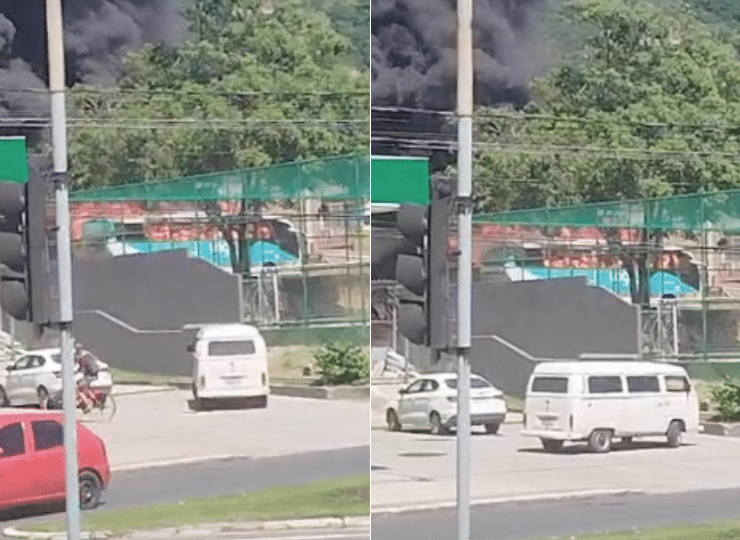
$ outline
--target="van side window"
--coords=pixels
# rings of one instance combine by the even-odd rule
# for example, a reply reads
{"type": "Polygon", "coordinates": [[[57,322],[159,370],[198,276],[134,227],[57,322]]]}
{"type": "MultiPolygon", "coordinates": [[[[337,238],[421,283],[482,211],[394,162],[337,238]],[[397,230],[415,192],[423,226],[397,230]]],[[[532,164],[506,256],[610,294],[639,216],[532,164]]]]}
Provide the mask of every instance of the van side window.
{"type": "Polygon", "coordinates": [[[659,393],[659,384],[657,376],[627,376],[627,384],[629,392],[638,392],[659,393]]]}
{"type": "Polygon", "coordinates": [[[24,454],[25,450],[24,435],[23,429],[21,423],[15,423],[5,426],[0,429],[0,448],[2,451],[0,454],[0,459],[24,454]]]}
{"type": "Polygon", "coordinates": [[[682,376],[665,376],[666,388],[667,392],[688,392],[690,389],[690,384],[686,378],[682,376]]]}
{"type": "Polygon", "coordinates": [[[559,393],[567,393],[568,389],[568,377],[538,377],[540,376],[534,378],[531,389],[532,392],[559,393]]]}
{"type": "Polygon", "coordinates": [[[589,393],[622,393],[622,384],[619,376],[590,376],[588,380],[589,393]]]}
{"type": "Polygon", "coordinates": [[[255,354],[256,351],[254,341],[250,340],[237,340],[233,341],[211,341],[208,345],[208,356],[223,356],[246,355],[250,355],[255,354]]]}

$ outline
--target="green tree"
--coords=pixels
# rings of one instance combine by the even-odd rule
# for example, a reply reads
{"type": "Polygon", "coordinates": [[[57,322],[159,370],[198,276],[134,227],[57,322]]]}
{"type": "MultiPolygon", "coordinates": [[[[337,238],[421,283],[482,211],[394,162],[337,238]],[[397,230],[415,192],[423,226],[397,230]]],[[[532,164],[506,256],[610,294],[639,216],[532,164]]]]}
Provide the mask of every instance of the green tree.
{"type": "MultiPolygon", "coordinates": [[[[572,17],[592,30],[579,61],[562,65],[533,84],[534,100],[524,111],[480,110],[477,126],[476,193],[479,208],[487,211],[689,193],[740,187],[740,165],[736,158],[740,145],[740,60],[732,45],[714,34],[687,10],[671,10],[635,0],[577,0],[567,6],[572,17]]],[[[644,298],[645,288],[636,277],[650,261],[645,255],[623,250],[623,261],[633,277],[633,299],[644,298]]],[[[642,240],[660,244],[661,233],[642,240]]]]}
{"type": "Polygon", "coordinates": [[[98,186],[236,168],[267,165],[272,163],[347,153],[367,149],[369,141],[369,74],[346,61],[353,48],[349,40],[334,29],[325,13],[307,10],[299,1],[273,3],[251,0],[195,0],[188,14],[195,38],[178,46],[149,45],[127,57],[127,71],[115,92],[79,87],[73,92],[73,106],[77,118],[70,136],[71,172],[74,187],[98,186]]]}

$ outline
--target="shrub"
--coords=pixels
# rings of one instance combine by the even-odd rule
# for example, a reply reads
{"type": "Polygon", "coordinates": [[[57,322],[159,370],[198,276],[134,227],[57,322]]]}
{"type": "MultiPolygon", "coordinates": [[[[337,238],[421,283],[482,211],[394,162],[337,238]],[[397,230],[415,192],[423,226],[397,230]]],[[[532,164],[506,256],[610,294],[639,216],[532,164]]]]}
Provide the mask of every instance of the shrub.
{"type": "Polygon", "coordinates": [[[740,420],[740,381],[726,377],[721,384],[712,385],[710,392],[711,397],[717,411],[722,421],[731,421],[740,420]]]}
{"type": "Polygon", "coordinates": [[[355,381],[368,378],[370,374],[370,363],[368,357],[364,354],[359,346],[348,344],[329,343],[313,354],[316,361],[315,367],[320,378],[320,383],[328,385],[349,384],[355,381]]]}

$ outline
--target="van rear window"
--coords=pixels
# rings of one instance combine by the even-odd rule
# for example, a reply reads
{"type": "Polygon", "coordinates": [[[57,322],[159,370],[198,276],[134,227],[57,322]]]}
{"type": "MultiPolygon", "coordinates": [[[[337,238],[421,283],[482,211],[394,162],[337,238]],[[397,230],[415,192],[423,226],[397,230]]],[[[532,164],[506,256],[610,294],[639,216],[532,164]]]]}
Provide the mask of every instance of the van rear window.
{"type": "Polygon", "coordinates": [[[244,340],[242,341],[215,341],[209,342],[208,349],[208,356],[224,356],[247,355],[255,354],[255,345],[253,340],[244,340]]]}
{"type": "Polygon", "coordinates": [[[588,380],[589,393],[622,393],[622,384],[619,376],[590,376],[588,380]]]}
{"type": "Polygon", "coordinates": [[[685,377],[681,376],[665,376],[666,388],[667,392],[688,392],[690,389],[690,385],[688,381],[685,377]]]}
{"type": "Polygon", "coordinates": [[[568,377],[535,377],[532,383],[531,391],[534,392],[559,393],[567,393],[568,389],[568,377]]]}

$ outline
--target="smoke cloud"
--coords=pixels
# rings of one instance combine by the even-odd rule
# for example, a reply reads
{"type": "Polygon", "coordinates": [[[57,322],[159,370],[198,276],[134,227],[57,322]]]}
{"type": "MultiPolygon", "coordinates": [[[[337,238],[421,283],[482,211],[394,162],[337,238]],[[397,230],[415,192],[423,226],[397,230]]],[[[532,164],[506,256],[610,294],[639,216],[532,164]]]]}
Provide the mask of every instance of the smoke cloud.
{"type": "MultiPolygon", "coordinates": [[[[63,0],[68,86],[80,82],[99,85],[109,84],[122,74],[122,55],[143,43],[151,42],[173,43],[184,37],[186,28],[179,0],[63,0]]],[[[0,2],[0,117],[36,117],[48,114],[48,100],[42,91],[46,88],[47,66],[45,7],[43,0],[0,2]]]]}
{"type": "MultiPolygon", "coordinates": [[[[455,106],[456,72],[456,6],[454,0],[372,0],[372,91],[373,105],[416,107],[439,110],[453,110],[455,106]]],[[[478,104],[494,105],[501,104],[524,105],[529,98],[527,84],[535,72],[533,38],[535,8],[545,4],[545,0],[475,0],[473,21],[474,39],[475,99],[478,104]]]]}

